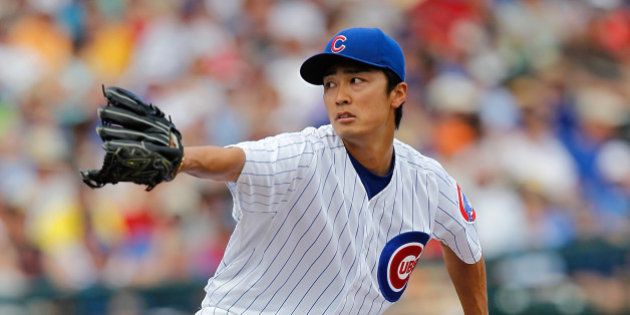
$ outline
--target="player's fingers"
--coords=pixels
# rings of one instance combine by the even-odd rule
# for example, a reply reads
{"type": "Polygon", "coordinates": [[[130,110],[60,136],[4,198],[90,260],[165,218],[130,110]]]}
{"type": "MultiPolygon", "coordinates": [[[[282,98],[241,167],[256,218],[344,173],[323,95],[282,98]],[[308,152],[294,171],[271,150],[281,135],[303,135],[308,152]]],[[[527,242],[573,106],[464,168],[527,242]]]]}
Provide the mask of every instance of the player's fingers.
{"type": "Polygon", "coordinates": [[[157,145],[153,144],[154,143],[145,142],[144,145],[148,150],[155,152],[161,155],[167,159],[171,161],[182,158],[183,152],[181,148],[157,145]]]}
{"type": "Polygon", "coordinates": [[[138,142],[143,141],[154,143],[158,145],[169,146],[169,139],[167,135],[160,133],[153,133],[141,132],[133,130],[117,127],[110,126],[112,127],[99,127],[95,129],[103,141],[118,140],[130,140],[138,142]]]}
{"type": "Polygon", "coordinates": [[[124,151],[129,151],[133,149],[137,149],[141,151],[147,151],[142,142],[130,140],[111,140],[109,141],[103,142],[102,146],[105,151],[110,152],[116,152],[122,149],[124,151]]]}
{"type": "Polygon", "coordinates": [[[117,152],[122,156],[132,155],[136,158],[140,158],[145,155],[148,156],[152,152],[158,153],[168,160],[175,160],[181,158],[183,154],[183,150],[180,148],[176,148],[153,144],[153,143],[144,141],[140,142],[131,140],[111,140],[103,143],[104,150],[108,152],[117,152]]]}
{"type": "Polygon", "coordinates": [[[137,114],[144,115],[151,113],[155,108],[146,104],[140,97],[136,95],[132,92],[122,88],[118,87],[104,87],[102,92],[111,105],[127,110],[129,110],[137,114]]]}
{"type": "Polygon", "coordinates": [[[95,170],[85,170],[80,172],[80,173],[82,177],[82,181],[92,188],[99,188],[104,186],[105,184],[101,179],[101,177],[100,170],[93,169],[95,170]]]}
{"type": "Polygon", "coordinates": [[[138,131],[154,130],[156,132],[161,132],[165,134],[169,134],[169,126],[166,125],[158,121],[152,120],[147,117],[138,115],[130,111],[112,106],[106,106],[98,109],[98,116],[104,124],[113,124],[122,126],[122,127],[138,131]]]}

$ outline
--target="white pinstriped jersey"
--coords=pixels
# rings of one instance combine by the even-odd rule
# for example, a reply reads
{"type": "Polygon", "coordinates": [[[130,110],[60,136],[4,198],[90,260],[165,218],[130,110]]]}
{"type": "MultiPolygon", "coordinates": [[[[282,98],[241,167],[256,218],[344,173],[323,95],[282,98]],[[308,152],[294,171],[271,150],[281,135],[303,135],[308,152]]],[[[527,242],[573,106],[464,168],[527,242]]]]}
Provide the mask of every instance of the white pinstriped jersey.
{"type": "Polygon", "coordinates": [[[246,153],[246,162],[237,182],[227,184],[234,198],[233,214],[238,223],[228,245],[220,267],[208,282],[200,314],[379,314],[400,297],[406,286],[408,277],[430,236],[446,243],[464,262],[473,263],[481,258],[481,250],[474,223],[475,214],[455,182],[438,163],[398,140],[394,141],[395,162],[391,181],[382,191],[369,200],[342,142],[329,124],[318,128],[308,128],[300,132],[283,134],[258,141],[238,144],[246,153]]]}

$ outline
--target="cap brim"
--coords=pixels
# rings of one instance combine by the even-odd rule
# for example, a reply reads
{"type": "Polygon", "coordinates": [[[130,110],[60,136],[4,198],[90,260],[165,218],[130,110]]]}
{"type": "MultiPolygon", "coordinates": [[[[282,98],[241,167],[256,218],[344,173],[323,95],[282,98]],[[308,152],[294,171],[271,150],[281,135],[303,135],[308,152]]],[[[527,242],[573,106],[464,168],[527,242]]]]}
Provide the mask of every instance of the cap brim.
{"type": "Polygon", "coordinates": [[[325,73],[332,65],[346,61],[352,61],[367,65],[373,66],[379,68],[385,68],[384,66],[377,64],[366,62],[355,58],[333,53],[320,53],[309,58],[303,63],[300,69],[300,74],[303,79],[308,82],[315,85],[322,85],[325,73]]]}

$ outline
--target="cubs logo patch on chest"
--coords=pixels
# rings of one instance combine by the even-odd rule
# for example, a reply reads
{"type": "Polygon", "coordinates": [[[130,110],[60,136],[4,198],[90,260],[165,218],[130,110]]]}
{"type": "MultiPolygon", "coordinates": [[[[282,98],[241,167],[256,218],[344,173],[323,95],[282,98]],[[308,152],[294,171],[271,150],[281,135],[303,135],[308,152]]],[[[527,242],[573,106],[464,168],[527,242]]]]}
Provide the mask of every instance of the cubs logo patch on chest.
{"type": "Polygon", "coordinates": [[[380,255],[377,273],[378,282],[381,293],[386,300],[390,302],[395,302],[400,298],[406,287],[410,276],[424,248],[430,237],[427,233],[413,231],[398,235],[388,241],[385,245],[380,255]]]}

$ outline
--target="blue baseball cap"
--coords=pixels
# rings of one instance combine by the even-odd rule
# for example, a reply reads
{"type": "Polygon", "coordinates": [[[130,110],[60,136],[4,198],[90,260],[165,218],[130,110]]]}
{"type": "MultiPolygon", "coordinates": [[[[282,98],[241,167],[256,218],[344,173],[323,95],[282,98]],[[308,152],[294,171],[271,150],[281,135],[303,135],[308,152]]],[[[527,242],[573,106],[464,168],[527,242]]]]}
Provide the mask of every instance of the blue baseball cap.
{"type": "Polygon", "coordinates": [[[405,80],[405,59],[401,48],[397,42],[378,28],[349,28],[339,32],[332,37],[324,48],[322,53],[317,54],[307,59],[302,65],[300,69],[300,73],[303,79],[308,82],[315,85],[323,85],[324,72],[328,70],[330,66],[345,60],[349,60],[376,67],[391,70],[403,81],[405,80]]]}

